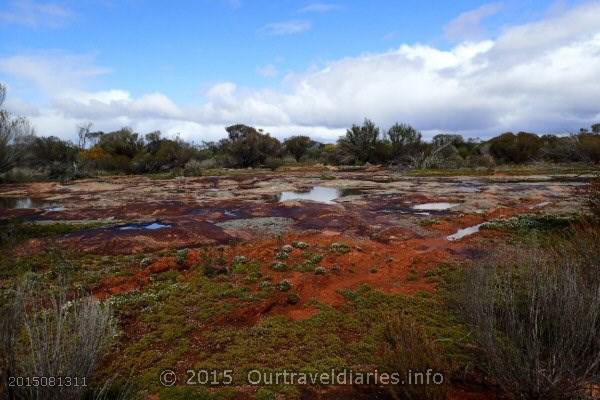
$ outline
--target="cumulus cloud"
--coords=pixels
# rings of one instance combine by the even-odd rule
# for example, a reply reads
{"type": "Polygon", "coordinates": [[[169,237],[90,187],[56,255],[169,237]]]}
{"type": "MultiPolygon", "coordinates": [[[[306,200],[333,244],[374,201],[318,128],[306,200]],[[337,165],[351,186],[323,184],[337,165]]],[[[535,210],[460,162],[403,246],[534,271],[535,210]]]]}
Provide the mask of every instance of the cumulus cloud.
{"type": "MultiPolygon", "coordinates": [[[[441,49],[430,45],[406,44],[389,51],[335,60],[319,68],[286,76],[280,89],[251,90],[232,82],[220,82],[209,87],[201,104],[181,106],[162,93],[151,93],[135,96],[125,90],[89,91],[76,84],[61,89],[46,82],[55,70],[42,62],[40,67],[26,58],[25,69],[16,68],[15,57],[0,59],[0,73],[32,81],[43,89],[49,86],[49,102],[32,110],[32,120],[39,133],[73,135],[77,124],[87,120],[93,121],[97,129],[110,130],[126,125],[143,132],[160,129],[169,134],[181,133],[185,139],[213,140],[224,136],[223,126],[239,122],[256,125],[281,138],[293,134],[308,134],[322,140],[332,141],[350,125],[368,116],[385,128],[397,121],[410,123],[430,136],[441,131],[459,132],[470,136],[487,137],[508,130],[527,130],[541,132],[557,132],[572,131],[600,120],[600,29],[594,16],[600,15],[600,2],[592,2],[537,22],[508,28],[495,39],[462,42],[449,49],[441,49]]],[[[84,68],[67,72],[77,77],[95,76],[106,71],[89,63],[84,68]]],[[[28,109],[23,102],[13,102],[13,107],[28,109]]]]}
{"type": "Polygon", "coordinates": [[[56,94],[68,88],[82,86],[89,80],[110,73],[111,69],[95,65],[95,56],[87,54],[78,55],[57,51],[48,51],[31,54],[23,54],[0,58],[0,74],[11,76],[18,80],[27,80],[32,82],[47,94],[56,94]]]}
{"type": "Polygon", "coordinates": [[[54,28],[61,27],[72,19],[75,15],[73,11],[63,5],[56,3],[44,2],[40,2],[32,0],[12,0],[6,9],[0,10],[0,22],[16,24],[32,27],[47,27],[54,28]]]}
{"type": "Polygon", "coordinates": [[[262,27],[259,31],[266,34],[275,36],[279,36],[296,34],[301,33],[310,29],[312,25],[310,21],[304,20],[290,20],[286,21],[271,23],[266,25],[262,27]]]}

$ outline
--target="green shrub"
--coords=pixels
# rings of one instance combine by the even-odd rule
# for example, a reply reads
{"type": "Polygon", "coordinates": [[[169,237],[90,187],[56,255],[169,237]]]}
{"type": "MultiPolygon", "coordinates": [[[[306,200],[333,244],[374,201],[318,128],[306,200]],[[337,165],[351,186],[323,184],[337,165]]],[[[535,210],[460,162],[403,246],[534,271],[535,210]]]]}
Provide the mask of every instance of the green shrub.
{"type": "Polygon", "coordinates": [[[336,253],[340,254],[344,254],[350,252],[351,250],[350,246],[347,245],[342,243],[339,243],[335,242],[337,243],[332,243],[330,246],[330,251],[336,253]]]}
{"type": "Polygon", "coordinates": [[[293,305],[297,304],[300,302],[300,298],[298,295],[294,293],[290,293],[287,297],[287,303],[293,305]]]}
{"type": "Polygon", "coordinates": [[[278,272],[283,272],[287,270],[288,268],[286,264],[281,262],[276,262],[271,265],[271,269],[278,272]]]}
{"type": "Polygon", "coordinates": [[[187,259],[188,253],[188,249],[181,249],[176,252],[175,260],[176,258],[176,263],[179,265],[184,265],[187,259]]]}
{"type": "Polygon", "coordinates": [[[285,292],[289,291],[292,287],[292,285],[289,281],[285,280],[282,280],[278,285],[278,290],[285,292]]]}
{"type": "Polygon", "coordinates": [[[319,267],[315,268],[315,274],[319,275],[323,275],[326,274],[327,270],[323,267],[319,267]]]}
{"type": "Polygon", "coordinates": [[[309,247],[310,246],[306,243],[301,241],[296,241],[292,243],[292,246],[299,249],[305,249],[309,247]]]}

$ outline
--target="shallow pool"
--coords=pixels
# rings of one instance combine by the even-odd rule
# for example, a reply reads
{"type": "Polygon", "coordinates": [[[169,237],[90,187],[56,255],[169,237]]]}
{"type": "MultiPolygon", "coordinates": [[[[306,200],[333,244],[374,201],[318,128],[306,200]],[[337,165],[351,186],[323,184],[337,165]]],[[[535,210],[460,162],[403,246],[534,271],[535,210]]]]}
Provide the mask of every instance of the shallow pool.
{"type": "Polygon", "coordinates": [[[344,190],[340,189],[320,186],[316,186],[311,189],[307,191],[299,192],[288,192],[290,191],[283,192],[278,195],[278,201],[299,200],[310,200],[323,203],[331,204],[335,204],[334,200],[340,197],[344,194],[344,190]]]}
{"type": "Polygon", "coordinates": [[[441,211],[450,209],[459,205],[459,204],[455,203],[440,202],[436,203],[428,203],[420,204],[412,206],[412,209],[418,210],[431,211],[441,211]]]}
{"type": "Polygon", "coordinates": [[[142,224],[130,224],[118,227],[119,230],[157,230],[161,229],[170,228],[171,226],[172,225],[165,224],[158,222],[152,222],[154,223],[142,224]]]}
{"type": "Polygon", "coordinates": [[[55,203],[45,200],[37,198],[27,197],[0,197],[0,208],[9,209],[45,209],[49,211],[63,211],[64,207],[59,204],[55,203]]]}

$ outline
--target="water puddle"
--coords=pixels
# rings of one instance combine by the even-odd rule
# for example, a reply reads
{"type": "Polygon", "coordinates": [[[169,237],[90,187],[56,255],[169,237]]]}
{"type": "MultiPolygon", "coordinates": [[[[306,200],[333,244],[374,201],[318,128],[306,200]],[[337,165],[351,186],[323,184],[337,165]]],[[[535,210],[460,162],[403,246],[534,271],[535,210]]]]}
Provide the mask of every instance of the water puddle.
{"type": "Polygon", "coordinates": [[[342,196],[344,190],[340,189],[320,186],[316,186],[311,189],[307,191],[301,192],[284,192],[280,193],[277,197],[279,202],[291,200],[310,200],[323,203],[330,204],[335,204],[334,200],[342,196]]]}
{"type": "Polygon", "coordinates": [[[476,233],[480,231],[480,229],[484,224],[484,223],[473,226],[462,229],[460,229],[455,233],[446,237],[448,241],[454,241],[459,240],[465,237],[476,233]]]}
{"type": "Polygon", "coordinates": [[[459,205],[460,204],[454,203],[438,202],[440,203],[430,203],[420,204],[412,206],[412,209],[416,210],[433,211],[439,211],[448,210],[459,205]]]}
{"type": "Polygon", "coordinates": [[[124,225],[117,228],[120,230],[157,230],[162,229],[169,228],[172,226],[168,224],[163,224],[159,222],[153,222],[151,223],[143,224],[145,223],[137,224],[132,224],[124,225]]]}
{"type": "Polygon", "coordinates": [[[542,202],[538,204],[530,206],[529,209],[535,209],[542,208],[546,206],[551,204],[551,202],[547,201],[546,202],[542,202]]]}
{"type": "Polygon", "coordinates": [[[7,209],[43,209],[49,211],[64,211],[64,207],[62,205],[45,200],[37,198],[27,197],[0,197],[0,208],[7,209]]]}

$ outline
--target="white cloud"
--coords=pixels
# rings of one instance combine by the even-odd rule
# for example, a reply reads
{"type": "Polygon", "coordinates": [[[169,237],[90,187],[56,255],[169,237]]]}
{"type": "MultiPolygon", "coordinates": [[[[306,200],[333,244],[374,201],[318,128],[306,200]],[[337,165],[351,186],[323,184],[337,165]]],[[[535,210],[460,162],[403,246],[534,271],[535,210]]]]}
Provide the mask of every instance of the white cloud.
{"type": "Polygon", "coordinates": [[[261,32],[269,35],[278,36],[289,35],[301,33],[310,29],[312,25],[310,21],[304,20],[290,20],[286,21],[271,23],[266,25],[259,30],[261,32]]]}
{"type": "Polygon", "coordinates": [[[276,66],[272,64],[269,64],[262,66],[257,69],[258,74],[266,78],[273,78],[277,76],[279,72],[276,66]]]}
{"type": "Polygon", "coordinates": [[[27,80],[33,82],[47,94],[52,95],[63,91],[67,88],[82,86],[87,81],[96,77],[110,73],[110,69],[95,65],[95,57],[89,54],[81,55],[76,55],[58,51],[48,51],[31,54],[26,54],[0,58],[0,74],[9,75],[19,80],[27,80]]]}
{"type": "Polygon", "coordinates": [[[32,0],[12,0],[7,8],[0,11],[0,22],[17,24],[32,27],[46,27],[55,28],[60,27],[74,18],[75,14],[68,8],[61,4],[48,2],[40,2],[32,0]]]}
{"type": "Polygon", "coordinates": [[[299,13],[323,13],[332,11],[340,9],[340,6],[336,4],[330,3],[312,3],[298,10],[299,13]]]}
{"type": "Polygon", "coordinates": [[[502,3],[489,3],[483,5],[476,9],[465,12],[461,14],[446,25],[444,30],[447,37],[452,40],[479,39],[483,37],[485,33],[485,30],[481,24],[484,19],[498,13],[502,8],[502,3]]]}
{"type": "Polygon", "coordinates": [[[96,91],[84,89],[84,82],[108,71],[95,66],[92,59],[77,67],[78,56],[64,55],[63,72],[59,62],[42,57],[16,57],[0,58],[0,74],[12,77],[11,83],[31,82],[45,94],[49,101],[29,105],[10,91],[7,105],[30,116],[39,133],[73,137],[77,123],[92,120],[97,129],[110,130],[126,125],[143,132],[160,129],[169,134],[181,133],[185,139],[212,140],[225,136],[223,127],[235,123],[248,123],[265,129],[278,137],[294,134],[305,134],[332,141],[350,125],[368,116],[385,128],[397,121],[408,122],[430,135],[440,131],[455,131],[471,136],[487,137],[508,130],[525,130],[541,132],[560,132],[577,130],[600,120],[600,28],[594,20],[600,13],[600,2],[586,4],[538,22],[508,28],[495,39],[463,42],[450,49],[441,49],[430,45],[406,44],[387,52],[344,58],[307,71],[286,76],[281,89],[250,90],[230,81],[213,84],[204,94],[204,103],[184,106],[177,104],[164,93],[149,93],[135,96],[123,89],[96,91]],[[60,84],[52,83],[55,74],[60,84]]]}

